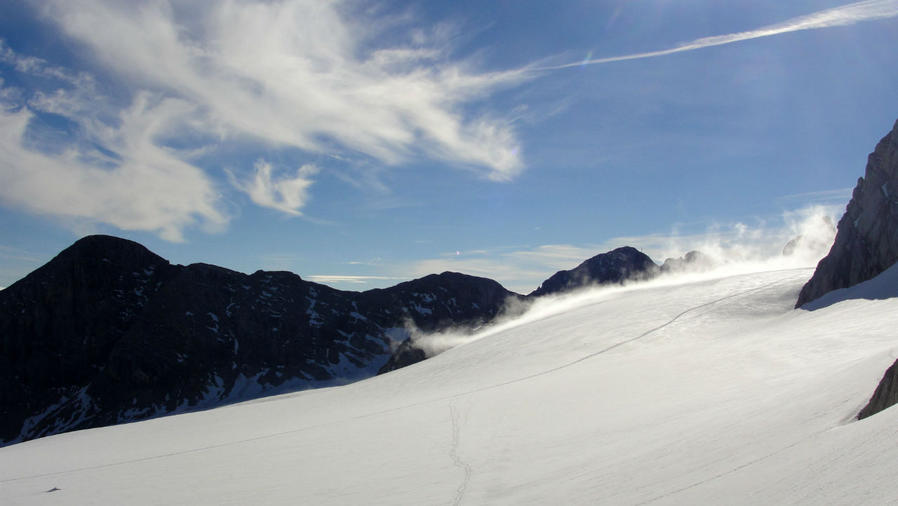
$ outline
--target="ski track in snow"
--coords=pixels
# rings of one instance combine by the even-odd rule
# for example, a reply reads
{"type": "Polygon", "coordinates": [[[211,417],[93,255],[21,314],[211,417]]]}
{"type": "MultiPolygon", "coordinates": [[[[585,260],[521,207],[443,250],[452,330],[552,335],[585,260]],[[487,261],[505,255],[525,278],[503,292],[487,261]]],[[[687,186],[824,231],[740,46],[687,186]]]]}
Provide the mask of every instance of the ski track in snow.
{"type": "MultiPolygon", "coordinates": [[[[214,449],[274,438],[314,429],[395,412],[430,404],[455,399],[541,377],[570,367],[646,337],[673,324],[687,314],[724,301],[746,295],[782,283],[781,279],[760,286],[725,296],[689,308],[681,312],[666,322],[631,338],[619,342],[564,364],[539,372],[511,380],[459,393],[359,415],[343,420],[326,423],[316,424],[285,431],[195,448],[99,465],[5,479],[0,479],[0,484],[46,477],[121,466],[207,451],[214,449]]],[[[458,461],[465,470],[465,480],[460,488],[454,504],[459,504],[463,497],[471,472],[470,465],[458,461]]],[[[457,420],[454,414],[456,409],[450,404],[453,427],[453,448],[450,455],[455,463],[458,457],[455,453],[457,444],[457,420]]],[[[709,481],[736,471],[753,463],[751,462],[705,481],[709,481]]],[[[670,493],[675,494],[703,484],[699,482],[670,493]]],[[[762,460],[788,448],[784,448],[757,460],[762,460]]],[[[661,496],[647,502],[658,500],[665,496],[661,496]]]]}
{"type": "Polygon", "coordinates": [[[456,490],[456,494],[453,501],[453,506],[459,506],[462,502],[472,474],[472,469],[471,465],[461,459],[458,454],[458,448],[460,440],[461,422],[459,412],[455,405],[450,403],[449,407],[451,426],[452,424],[452,437],[449,455],[454,465],[464,471],[464,475],[463,480],[456,490]]]}
{"type": "Polygon", "coordinates": [[[832,430],[832,426],[807,435],[794,442],[769,453],[734,467],[728,470],[714,475],[686,486],[668,492],[654,497],[645,501],[637,503],[633,506],[640,506],[653,503],[676,495],[714,481],[723,478],[759,463],[797,446],[806,441],[832,430]]]}
{"type": "Polygon", "coordinates": [[[637,336],[619,342],[570,362],[536,373],[530,375],[474,390],[456,395],[462,396],[493,389],[528,380],[553,373],[558,371],[575,365],[625,345],[642,339],[673,324],[679,319],[687,314],[698,310],[721,302],[730,299],[739,297],[774,286],[782,281],[775,281],[764,285],[716,299],[687,309],[678,314],[666,322],[658,326],[648,330],[637,336]]]}

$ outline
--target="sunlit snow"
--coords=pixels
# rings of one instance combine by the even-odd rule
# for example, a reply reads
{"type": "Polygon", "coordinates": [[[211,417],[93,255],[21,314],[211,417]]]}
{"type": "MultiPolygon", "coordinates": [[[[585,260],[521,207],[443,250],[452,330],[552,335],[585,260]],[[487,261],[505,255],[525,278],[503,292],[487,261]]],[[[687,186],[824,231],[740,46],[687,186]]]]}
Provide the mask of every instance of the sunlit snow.
{"type": "Polygon", "coordinates": [[[0,504],[612,504],[878,504],[898,498],[894,467],[898,459],[898,410],[891,409],[860,422],[855,417],[898,352],[895,333],[898,298],[884,298],[883,286],[898,286],[896,272],[843,292],[815,311],[791,308],[811,269],[790,269],[656,282],[559,298],[422,363],[354,384],[272,397],[205,411],[49,437],[0,449],[0,504]],[[869,285],[875,295],[865,299],[869,285]]]}

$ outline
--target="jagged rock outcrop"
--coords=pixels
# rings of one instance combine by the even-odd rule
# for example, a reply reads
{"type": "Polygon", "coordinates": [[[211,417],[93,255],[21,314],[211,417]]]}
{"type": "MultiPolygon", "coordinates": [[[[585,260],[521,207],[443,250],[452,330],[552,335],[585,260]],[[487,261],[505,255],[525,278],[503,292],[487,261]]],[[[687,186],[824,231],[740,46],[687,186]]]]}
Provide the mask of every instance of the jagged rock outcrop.
{"type": "Polygon", "coordinates": [[[862,409],[858,415],[858,419],[863,419],[876,414],[898,403],[898,360],[888,368],[867,405],[862,409]]]}
{"type": "Polygon", "coordinates": [[[500,313],[506,298],[516,296],[494,281],[455,273],[437,274],[378,291],[348,292],[309,282],[290,272],[259,272],[249,275],[206,264],[173,265],[135,242],[107,236],[90,236],[76,242],[47,264],[0,292],[0,445],[67,431],[131,421],[187,410],[198,409],[281,391],[333,384],[371,376],[389,359],[395,341],[408,337],[408,326],[431,330],[460,325],[480,325],[500,313]]]}
{"type": "Polygon", "coordinates": [[[385,364],[381,368],[377,374],[381,374],[399,369],[422,361],[426,359],[427,355],[425,351],[416,345],[412,339],[407,339],[399,345],[385,364]]]}
{"type": "Polygon", "coordinates": [[[697,250],[693,250],[686,253],[683,257],[675,258],[667,258],[660,268],[660,272],[664,274],[686,272],[697,272],[709,270],[715,266],[714,260],[707,255],[697,250]]]}
{"type": "Polygon", "coordinates": [[[869,155],[864,177],[859,179],[845,213],[838,223],[836,238],[828,255],[820,261],[813,276],[801,290],[796,307],[816,299],[832,290],[849,287],[872,278],[887,269],[898,260],[898,121],[893,130],[878,143],[873,153],[869,155]]]}
{"type": "Polygon", "coordinates": [[[542,283],[538,289],[530,293],[527,297],[535,297],[567,291],[591,285],[616,284],[626,281],[648,279],[657,275],[659,270],[657,265],[645,254],[632,247],[626,246],[593,257],[585,261],[573,269],[559,271],[542,283]]]}

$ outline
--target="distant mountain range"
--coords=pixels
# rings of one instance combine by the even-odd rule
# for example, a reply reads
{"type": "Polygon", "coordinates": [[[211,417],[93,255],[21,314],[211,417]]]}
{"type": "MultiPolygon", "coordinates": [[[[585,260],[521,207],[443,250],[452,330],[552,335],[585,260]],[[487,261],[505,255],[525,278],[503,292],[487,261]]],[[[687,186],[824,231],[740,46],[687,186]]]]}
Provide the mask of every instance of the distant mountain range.
{"type": "MultiPolygon", "coordinates": [[[[342,291],[304,280],[294,273],[258,271],[249,275],[206,264],[174,265],[133,241],[98,235],[83,238],[26,277],[0,292],[0,446],[62,432],[139,420],[167,414],[200,409],[281,392],[346,383],[409,365],[427,358],[410,337],[415,333],[445,330],[472,331],[511,311],[519,311],[534,299],[588,286],[646,279],[668,272],[706,269],[714,265],[709,257],[694,251],[659,266],[636,248],[624,247],[592,257],[571,270],[558,271],[527,296],[510,292],[492,280],[447,271],[389,287],[361,292],[342,291]]],[[[834,246],[800,294],[798,307],[832,290],[851,286],[878,275],[898,258],[898,123],[877,146],[839,224],[834,246]]],[[[898,402],[898,362],[884,378],[864,417],[898,402]]],[[[789,242],[783,252],[796,248],[801,236],[789,242]]]]}
{"type": "Polygon", "coordinates": [[[647,256],[630,247],[595,256],[573,270],[556,273],[528,298],[507,290],[493,280],[446,271],[386,288],[360,292],[342,291],[304,280],[292,273],[259,271],[250,275],[207,264],[173,265],[136,242],[97,234],[79,240],[48,263],[0,292],[0,444],[8,444],[67,431],[120,423],[213,406],[286,391],[346,383],[421,361],[426,355],[408,339],[412,331],[430,332],[450,328],[471,330],[488,323],[505,310],[508,300],[522,301],[595,283],[618,283],[630,278],[654,275],[659,269],[647,256]]]}
{"type": "Polygon", "coordinates": [[[289,272],[258,272],[248,275],[205,264],[173,265],[137,243],[109,236],[90,236],[78,241],[42,267],[0,292],[0,441],[6,444],[66,431],[130,421],[187,410],[209,407],[274,392],[343,383],[374,375],[390,357],[394,344],[408,338],[409,327],[430,331],[451,325],[478,326],[495,317],[512,294],[495,281],[456,273],[433,275],[380,290],[348,292],[304,280],[289,272]]]}

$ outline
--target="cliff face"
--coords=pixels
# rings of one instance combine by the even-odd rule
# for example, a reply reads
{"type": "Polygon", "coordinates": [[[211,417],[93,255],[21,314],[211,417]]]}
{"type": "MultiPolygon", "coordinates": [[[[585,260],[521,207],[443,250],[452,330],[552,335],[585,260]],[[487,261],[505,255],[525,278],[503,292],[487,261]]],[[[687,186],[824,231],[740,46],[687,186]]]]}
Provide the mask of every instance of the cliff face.
{"type": "Polygon", "coordinates": [[[409,324],[428,330],[460,325],[478,325],[496,316],[511,293],[492,280],[452,273],[430,276],[383,290],[348,292],[309,282],[290,272],[259,272],[249,275],[206,264],[173,265],[136,243],[108,236],[90,236],[79,241],[42,267],[0,293],[0,445],[67,431],[131,421],[186,410],[204,408],[282,391],[334,384],[371,376],[388,361],[395,341],[406,337],[409,324]]]}
{"type": "Polygon", "coordinates": [[[813,276],[800,292],[796,307],[816,299],[832,290],[849,287],[872,278],[884,271],[898,260],[898,121],[893,130],[878,143],[873,153],[869,155],[864,177],[859,179],[845,213],[839,222],[835,241],[828,255],[820,261],[813,276]]]}

